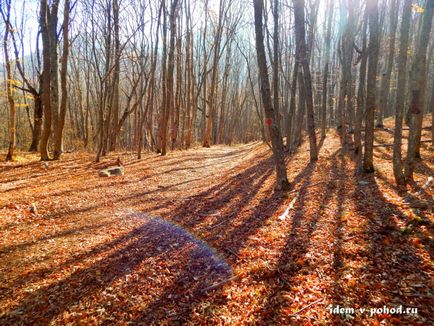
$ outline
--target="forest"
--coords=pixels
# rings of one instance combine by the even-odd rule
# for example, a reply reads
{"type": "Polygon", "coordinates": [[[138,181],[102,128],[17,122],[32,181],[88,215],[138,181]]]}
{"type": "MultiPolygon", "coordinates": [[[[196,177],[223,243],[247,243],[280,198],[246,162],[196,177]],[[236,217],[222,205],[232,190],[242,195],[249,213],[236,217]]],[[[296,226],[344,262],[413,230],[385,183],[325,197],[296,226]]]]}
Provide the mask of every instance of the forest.
{"type": "Polygon", "coordinates": [[[434,53],[433,0],[0,0],[0,321],[0,325],[424,325],[433,324],[434,270],[434,53]]]}

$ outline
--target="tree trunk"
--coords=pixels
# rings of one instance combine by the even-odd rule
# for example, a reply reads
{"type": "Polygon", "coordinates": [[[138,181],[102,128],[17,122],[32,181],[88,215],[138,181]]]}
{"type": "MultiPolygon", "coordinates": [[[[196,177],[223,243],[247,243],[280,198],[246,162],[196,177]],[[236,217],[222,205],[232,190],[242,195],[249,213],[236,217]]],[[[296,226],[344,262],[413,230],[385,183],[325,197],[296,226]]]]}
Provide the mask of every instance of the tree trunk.
{"type": "Polygon", "coordinates": [[[327,27],[325,43],[325,60],[323,80],[323,89],[321,111],[321,138],[325,138],[326,134],[327,106],[327,86],[329,67],[330,54],[331,32],[333,13],[334,5],[333,1],[329,0],[327,7],[328,14],[327,23],[327,27]]]}
{"type": "MultiPolygon", "coordinates": [[[[291,96],[289,106],[288,118],[287,133],[287,150],[290,151],[292,147],[292,143],[294,142],[294,134],[293,130],[294,128],[292,121],[294,118],[296,110],[296,92],[297,88],[298,70],[299,65],[297,61],[295,61],[293,71],[291,90],[291,96]]],[[[301,128],[301,126],[297,124],[297,127],[301,128]]]]}
{"type": "Polygon", "coordinates": [[[373,159],[374,125],[375,121],[376,93],[376,82],[379,47],[378,14],[378,0],[368,0],[366,7],[368,12],[369,30],[369,44],[368,53],[369,59],[368,63],[367,84],[365,132],[365,142],[363,164],[363,170],[368,173],[374,172],[373,159]]]}
{"type": "Polygon", "coordinates": [[[42,104],[41,97],[39,94],[35,95],[34,96],[34,119],[32,133],[32,141],[30,146],[29,149],[30,152],[37,152],[40,140],[42,127],[43,109],[42,104]]]}
{"type": "Polygon", "coordinates": [[[400,48],[398,60],[398,73],[396,101],[395,116],[394,145],[393,143],[393,171],[396,183],[399,185],[405,185],[405,179],[402,167],[402,155],[401,151],[402,139],[402,130],[404,106],[405,105],[407,65],[409,38],[409,33],[411,17],[411,8],[412,0],[405,0],[400,30],[400,48]]]}
{"type": "Polygon", "coordinates": [[[51,132],[52,115],[51,114],[51,90],[50,83],[51,85],[50,71],[51,67],[50,46],[50,39],[48,30],[47,13],[48,9],[47,0],[41,0],[40,5],[40,25],[43,47],[43,67],[41,89],[44,119],[43,124],[43,129],[40,144],[40,148],[41,160],[45,161],[50,159],[48,151],[48,143],[51,132]]]}
{"type": "Polygon", "coordinates": [[[62,151],[62,138],[65,121],[68,94],[67,81],[68,56],[69,54],[69,24],[70,2],[69,0],[65,0],[64,7],[63,35],[63,46],[61,66],[61,73],[60,77],[61,81],[61,97],[60,108],[59,112],[58,123],[54,132],[54,159],[60,159],[62,151]]]}
{"type": "Polygon", "coordinates": [[[413,180],[414,163],[416,158],[417,149],[420,142],[423,116],[423,110],[425,106],[426,96],[426,87],[427,83],[426,74],[426,61],[427,49],[430,39],[430,34],[434,9],[434,1],[430,0],[427,0],[426,3],[422,18],[422,22],[416,48],[416,52],[412,68],[411,77],[411,103],[409,111],[410,115],[409,136],[407,154],[405,165],[405,171],[404,173],[406,180],[413,180]]]}
{"type": "Polygon", "coordinates": [[[378,112],[376,124],[377,127],[383,127],[383,121],[386,110],[387,111],[389,92],[391,75],[393,67],[394,61],[395,44],[397,23],[398,22],[399,2],[398,0],[392,0],[391,3],[391,8],[389,39],[389,50],[387,62],[387,69],[382,79],[380,90],[380,95],[378,112]]]}
{"type": "Polygon", "coordinates": [[[294,5],[295,25],[297,56],[303,70],[305,92],[306,94],[307,127],[310,145],[310,161],[312,162],[318,160],[318,153],[316,139],[314,120],[313,102],[312,83],[308,57],[306,50],[305,29],[304,0],[293,0],[294,5]]]}
{"type": "Polygon", "coordinates": [[[342,146],[345,147],[347,142],[347,121],[349,126],[349,131],[351,131],[353,119],[352,94],[352,65],[354,41],[354,29],[355,19],[353,6],[350,5],[346,8],[341,10],[341,25],[345,27],[340,38],[339,56],[341,65],[341,75],[338,110],[339,120],[338,129],[340,129],[342,146]],[[348,120],[346,116],[346,115],[348,115],[348,120]]]}
{"type": "Polygon", "coordinates": [[[363,23],[362,36],[363,40],[362,41],[361,59],[359,77],[359,81],[357,99],[357,107],[355,124],[354,141],[355,146],[354,150],[356,155],[357,169],[357,173],[361,173],[363,168],[362,165],[363,152],[362,145],[362,136],[361,131],[365,109],[366,83],[366,74],[368,54],[367,53],[367,17],[365,12],[365,18],[363,23]]]}
{"type": "Polygon", "coordinates": [[[211,83],[208,98],[206,102],[208,107],[209,107],[208,114],[206,118],[205,130],[204,132],[203,147],[210,147],[211,135],[212,127],[213,123],[212,122],[215,112],[216,93],[218,72],[218,65],[220,57],[220,46],[222,37],[224,9],[224,4],[225,0],[219,0],[219,12],[218,23],[216,33],[214,40],[213,67],[212,65],[211,83]]]}
{"type": "Polygon", "coordinates": [[[285,190],[289,189],[289,183],[287,178],[286,167],[283,152],[283,145],[279,127],[276,122],[274,109],[272,104],[269,80],[268,75],[265,48],[264,44],[263,25],[262,19],[263,13],[263,0],[254,0],[255,33],[256,37],[256,49],[259,72],[259,76],[261,83],[261,91],[262,99],[266,121],[269,127],[272,144],[272,148],[276,171],[276,190],[285,190]]]}
{"type": "Polygon", "coordinates": [[[167,77],[166,101],[163,110],[162,115],[163,113],[162,122],[160,128],[162,129],[161,138],[161,155],[166,155],[167,151],[167,146],[168,124],[170,113],[173,108],[174,99],[173,92],[173,81],[174,67],[175,65],[174,60],[175,46],[176,26],[176,22],[177,8],[178,0],[173,0],[171,5],[169,21],[170,27],[170,40],[168,56],[167,73],[166,79],[167,77]]]}
{"type": "Polygon", "coordinates": [[[276,123],[278,123],[280,129],[280,120],[279,116],[280,112],[279,89],[279,64],[280,66],[279,57],[279,0],[273,0],[273,16],[274,20],[273,33],[273,51],[272,74],[272,78],[273,100],[273,108],[276,115],[275,117],[276,123]]]}
{"type": "Polygon", "coordinates": [[[60,0],[53,0],[51,3],[51,10],[49,5],[48,8],[47,15],[48,35],[49,39],[50,71],[50,85],[51,89],[50,96],[51,105],[52,123],[52,130],[53,134],[58,128],[59,118],[59,87],[58,60],[59,62],[58,53],[58,39],[59,39],[57,31],[58,19],[58,14],[59,4],[60,0]]]}
{"type": "Polygon", "coordinates": [[[7,97],[9,109],[9,141],[8,152],[6,156],[6,161],[11,161],[13,160],[15,145],[15,102],[13,96],[13,76],[10,58],[9,57],[9,34],[14,32],[11,29],[10,19],[11,5],[11,0],[5,1],[6,13],[0,5],[0,10],[3,20],[5,24],[5,33],[3,39],[3,46],[5,59],[6,73],[6,81],[7,97]]]}

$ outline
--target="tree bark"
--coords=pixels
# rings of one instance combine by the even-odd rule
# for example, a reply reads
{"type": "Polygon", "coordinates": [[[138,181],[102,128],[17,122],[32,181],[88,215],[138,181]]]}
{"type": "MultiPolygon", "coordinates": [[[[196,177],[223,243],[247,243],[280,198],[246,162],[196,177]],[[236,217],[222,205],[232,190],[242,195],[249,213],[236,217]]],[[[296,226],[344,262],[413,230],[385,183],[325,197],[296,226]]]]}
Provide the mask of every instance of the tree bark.
{"type": "Polygon", "coordinates": [[[363,23],[362,31],[363,37],[362,44],[360,69],[359,74],[359,81],[357,99],[357,105],[354,136],[355,150],[357,166],[357,173],[361,173],[363,168],[362,165],[363,152],[362,145],[362,136],[361,131],[365,109],[366,83],[366,75],[368,54],[367,53],[367,17],[365,12],[365,19],[363,23]]]}
{"type": "Polygon", "coordinates": [[[56,128],[54,132],[54,148],[53,159],[60,159],[62,151],[62,144],[63,130],[64,128],[66,111],[68,95],[67,78],[68,67],[69,45],[69,24],[70,4],[70,0],[65,0],[64,7],[63,34],[63,49],[61,61],[61,72],[60,76],[61,82],[61,98],[58,121],[56,128]]]}
{"type": "Polygon", "coordinates": [[[331,32],[333,13],[334,5],[333,1],[329,0],[327,7],[328,14],[327,23],[327,27],[325,43],[325,60],[323,78],[323,91],[322,95],[321,116],[321,138],[326,138],[327,102],[327,85],[329,69],[330,54],[331,32]]]}
{"type": "Polygon", "coordinates": [[[402,155],[401,151],[402,141],[402,130],[404,106],[405,104],[407,65],[409,38],[409,33],[411,17],[411,8],[412,0],[405,0],[403,8],[403,12],[400,30],[400,47],[398,61],[397,93],[396,96],[395,121],[393,152],[393,171],[395,180],[398,185],[405,185],[405,178],[402,167],[402,155]]]}
{"type": "Polygon", "coordinates": [[[0,5],[0,10],[3,20],[5,24],[5,33],[3,39],[3,46],[5,59],[6,73],[6,80],[7,98],[9,109],[9,140],[8,151],[6,157],[6,161],[11,161],[13,160],[15,145],[15,102],[13,96],[13,75],[12,70],[11,61],[9,57],[9,34],[12,33],[11,28],[10,20],[11,4],[11,0],[6,0],[4,6],[5,4],[6,13],[0,5]]]}
{"type": "Polygon", "coordinates": [[[219,10],[218,23],[216,33],[214,40],[213,64],[212,66],[211,83],[208,98],[206,102],[209,108],[208,113],[206,120],[204,135],[203,143],[203,147],[210,147],[212,126],[213,125],[212,121],[214,116],[215,110],[216,94],[218,71],[218,65],[220,57],[220,47],[222,36],[223,26],[224,10],[224,6],[225,0],[219,0],[219,10]]]}
{"type": "Polygon", "coordinates": [[[304,0],[293,0],[294,6],[295,23],[296,43],[298,59],[303,70],[304,84],[306,96],[307,125],[310,147],[310,161],[312,162],[318,160],[318,153],[316,139],[314,119],[313,102],[312,83],[308,55],[306,50],[305,27],[304,0]]]}
{"type": "Polygon", "coordinates": [[[369,59],[368,63],[367,84],[366,109],[365,136],[363,167],[364,172],[369,173],[374,171],[373,160],[374,125],[375,121],[376,93],[376,82],[379,47],[378,15],[378,0],[367,0],[366,10],[368,11],[369,31],[369,44],[368,53],[369,59]]]}
{"type": "Polygon", "coordinates": [[[50,72],[51,68],[50,45],[50,39],[48,29],[48,9],[47,0],[40,0],[40,25],[43,47],[43,67],[41,89],[44,119],[43,122],[43,129],[40,142],[40,148],[41,160],[45,161],[50,159],[48,151],[48,143],[51,132],[52,115],[51,108],[51,83],[50,72]]]}
{"type": "Polygon", "coordinates": [[[170,27],[170,40],[168,56],[167,71],[167,87],[165,97],[166,98],[165,103],[162,114],[162,122],[160,126],[161,130],[161,154],[162,156],[166,155],[167,151],[168,122],[169,121],[170,113],[173,108],[174,99],[173,92],[173,83],[174,65],[175,67],[174,58],[175,46],[176,26],[176,22],[177,8],[178,0],[173,0],[171,5],[169,21],[170,27]]]}
{"type": "Polygon", "coordinates": [[[289,183],[287,178],[286,167],[283,152],[283,145],[280,130],[275,119],[275,112],[272,104],[270,86],[268,76],[266,56],[264,43],[263,24],[262,20],[263,12],[263,0],[253,0],[254,8],[255,25],[256,47],[257,57],[259,72],[259,76],[261,83],[261,93],[265,116],[267,123],[269,127],[272,144],[272,148],[276,171],[276,190],[285,190],[289,189],[289,183]]]}
{"type": "Polygon", "coordinates": [[[427,49],[430,38],[434,8],[434,0],[426,0],[420,31],[416,48],[416,52],[412,68],[411,77],[411,103],[409,111],[410,115],[410,127],[407,151],[407,155],[405,163],[405,171],[404,173],[406,180],[412,180],[413,176],[414,166],[418,147],[420,142],[423,117],[423,110],[425,106],[426,96],[426,87],[427,83],[426,74],[426,63],[427,49]]]}
{"type": "Polygon", "coordinates": [[[391,3],[391,8],[389,39],[389,44],[387,64],[387,69],[382,79],[380,90],[380,95],[378,112],[376,124],[377,127],[383,127],[383,121],[386,110],[387,111],[389,92],[391,75],[393,67],[394,61],[395,44],[397,23],[398,22],[399,2],[398,0],[393,0],[391,3]]]}

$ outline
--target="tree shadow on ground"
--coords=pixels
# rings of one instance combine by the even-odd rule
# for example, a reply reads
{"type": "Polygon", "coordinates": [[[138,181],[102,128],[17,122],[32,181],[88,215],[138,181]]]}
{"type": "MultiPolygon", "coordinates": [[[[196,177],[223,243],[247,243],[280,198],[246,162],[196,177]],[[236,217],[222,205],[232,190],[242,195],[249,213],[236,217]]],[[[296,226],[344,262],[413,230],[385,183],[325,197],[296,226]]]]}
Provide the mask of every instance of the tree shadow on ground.
{"type": "MultiPolygon", "coordinates": [[[[106,316],[102,313],[99,317],[99,321],[103,323],[105,317],[131,318],[129,313],[133,313],[137,310],[132,308],[136,301],[113,297],[125,287],[131,286],[143,289],[138,283],[146,283],[146,289],[152,288],[156,292],[162,284],[153,284],[153,276],[157,274],[165,276],[165,286],[170,287],[174,286],[173,280],[176,273],[183,273],[186,277],[182,278],[187,289],[209,286],[231,275],[231,269],[229,265],[204,243],[179,227],[159,218],[149,218],[143,214],[144,221],[142,225],[126,235],[111,242],[103,245],[94,252],[102,252],[107,256],[92,262],[89,267],[75,269],[71,274],[60,280],[54,280],[47,285],[30,293],[26,293],[17,306],[11,307],[0,316],[0,324],[18,324],[22,323],[49,324],[58,316],[67,319],[68,311],[80,304],[85,305],[89,298],[97,301],[96,306],[87,308],[99,312],[111,309],[106,316]],[[127,277],[136,269],[140,269],[140,279],[130,282],[127,277]],[[117,284],[115,293],[110,293],[111,289],[117,284]]],[[[175,295],[173,302],[178,300],[175,295]]],[[[156,293],[149,293],[150,297],[156,293]]],[[[92,256],[92,251],[87,255],[92,256]]],[[[130,293],[136,295],[140,293],[130,293]]]]}
{"type": "MultiPolygon", "coordinates": [[[[284,201],[288,199],[285,193],[273,191],[274,183],[264,184],[274,170],[272,162],[270,157],[264,162],[260,162],[256,165],[247,169],[227,182],[191,198],[177,208],[169,218],[200,235],[201,239],[227,256],[232,263],[234,267],[241,262],[240,251],[245,248],[250,237],[266,224],[267,220],[275,214],[281,207],[284,201]],[[255,205],[253,210],[246,211],[242,210],[260,193],[261,200],[255,205]],[[219,210],[222,214],[216,214],[219,218],[206,219],[219,210]],[[233,224],[234,221],[239,223],[233,224]]],[[[171,298],[174,289],[168,286],[157,300],[153,302],[137,321],[142,322],[174,322],[162,313],[170,307],[174,309],[177,320],[184,322],[190,320],[195,309],[201,309],[201,303],[206,299],[210,299],[215,310],[217,306],[222,306],[226,302],[226,298],[222,292],[223,283],[213,289],[212,298],[203,292],[204,284],[199,283],[190,291],[184,290],[189,296],[189,300],[182,305],[178,304],[174,307],[171,298]]],[[[315,167],[315,163],[311,163],[296,176],[291,184],[293,188],[301,182],[300,190],[309,185],[309,179],[315,167]]],[[[178,275],[179,280],[191,278],[188,273],[183,272],[178,275]]],[[[256,277],[260,277],[264,270],[258,270],[256,277]]],[[[248,248],[248,250],[255,250],[255,248],[248,248]]]]}
{"type": "MultiPolygon", "coordinates": [[[[307,258],[307,254],[310,248],[312,237],[319,225],[324,226],[322,223],[323,216],[332,198],[340,192],[342,174],[339,166],[336,161],[337,151],[333,157],[329,179],[323,183],[319,184],[312,184],[311,177],[316,164],[311,163],[306,170],[305,177],[299,191],[298,199],[295,204],[291,224],[287,226],[288,230],[284,247],[281,251],[275,270],[273,277],[269,279],[265,279],[269,294],[263,300],[264,303],[261,309],[258,324],[289,324],[293,323],[288,313],[284,313],[282,309],[285,309],[289,303],[282,302],[282,294],[291,292],[291,289],[298,285],[298,277],[301,275],[308,275],[315,267],[315,257],[307,258]],[[306,209],[306,205],[313,200],[318,201],[311,212],[312,206],[306,209]]],[[[334,263],[338,264],[339,256],[339,249],[334,258],[334,263]]],[[[335,234],[336,238],[339,239],[341,231],[336,227],[335,234]]],[[[336,240],[335,246],[339,244],[339,240],[336,240]]],[[[341,196],[338,200],[344,200],[341,196]]]]}
{"type": "Polygon", "coordinates": [[[364,196],[355,202],[357,213],[366,220],[365,231],[365,238],[367,242],[367,249],[359,253],[366,261],[366,265],[357,271],[359,282],[352,290],[360,293],[355,297],[359,303],[374,308],[379,308],[385,305],[389,307],[400,305],[407,307],[419,307],[418,316],[404,315],[395,315],[400,322],[411,323],[417,321],[413,318],[422,317],[427,321],[432,314],[430,300],[430,294],[434,290],[431,277],[428,272],[424,270],[420,254],[409,238],[403,235],[396,221],[407,219],[400,209],[385,199],[375,180],[374,174],[364,175],[362,181],[367,181],[369,185],[363,185],[358,181],[354,190],[356,195],[363,192],[364,196]],[[417,289],[411,286],[417,283],[424,286],[417,289]]]}

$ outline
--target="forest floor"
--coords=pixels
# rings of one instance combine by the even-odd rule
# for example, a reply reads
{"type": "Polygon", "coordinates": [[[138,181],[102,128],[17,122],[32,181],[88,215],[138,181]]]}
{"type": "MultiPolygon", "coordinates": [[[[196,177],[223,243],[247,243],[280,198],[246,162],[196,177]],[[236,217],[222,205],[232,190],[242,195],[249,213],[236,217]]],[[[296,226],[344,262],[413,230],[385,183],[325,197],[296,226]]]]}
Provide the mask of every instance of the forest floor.
{"type": "MultiPolygon", "coordinates": [[[[288,175],[292,188],[289,192],[274,192],[274,171],[270,151],[266,145],[254,143],[230,147],[218,146],[171,152],[164,158],[150,153],[138,161],[133,153],[120,154],[125,166],[125,176],[105,178],[98,177],[99,165],[92,163],[93,155],[84,152],[65,154],[63,161],[50,162],[47,170],[32,154],[22,154],[20,161],[0,164],[0,325],[32,324],[132,324],[282,324],[349,325],[430,324],[434,315],[433,206],[424,209],[410,208],[416,200],[432,206],[432,187],[422,187],[433,173],[434,163],[432,147],[427,142],[422,145],[423,161],[417,164],[415,182],[405,189],[395,187],[392,172],[392,146],[375,147],[375,174],[357,176],[351,150],[343,152],[336,132],[331,129],[322,143],[318,162],[310,164],[307,141],[287,159],[288,175]],[[400,306],[418,308],[415,314],[393,314],[370,309],[400,306]],[[354,309],[333,313],[329,306],[354,309]]],[[[384,130],[376,130],[376,144],[392,143],[393,132],[390,120],[384,130]]],[[[113,154],[104,161],[113,163],[118,154],[113,154]]],[[[428,139],[430,131],[424,130],[423,139],[428,139]]]]}

